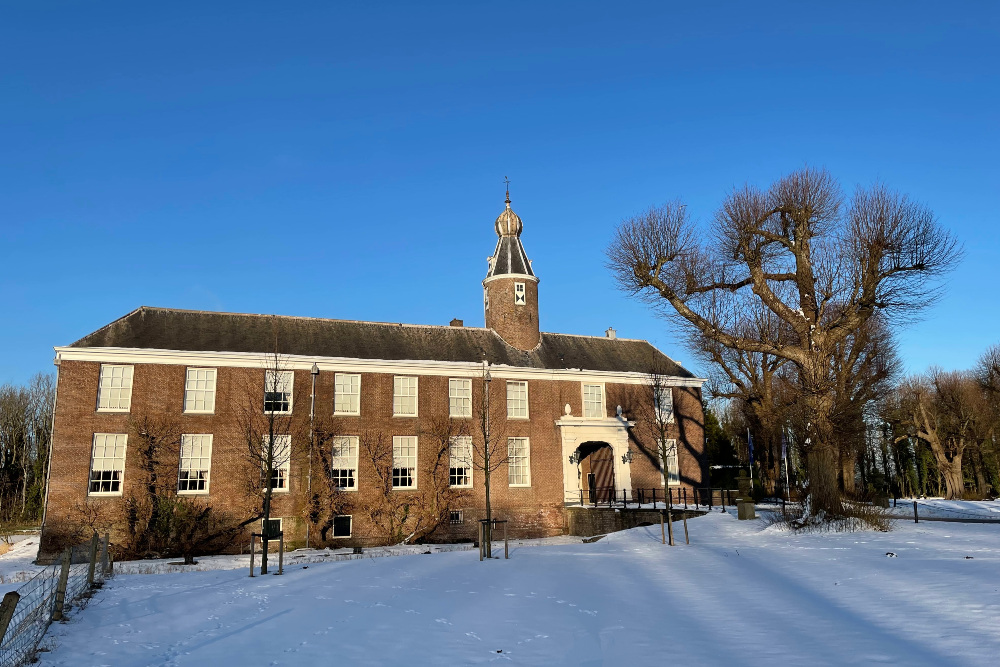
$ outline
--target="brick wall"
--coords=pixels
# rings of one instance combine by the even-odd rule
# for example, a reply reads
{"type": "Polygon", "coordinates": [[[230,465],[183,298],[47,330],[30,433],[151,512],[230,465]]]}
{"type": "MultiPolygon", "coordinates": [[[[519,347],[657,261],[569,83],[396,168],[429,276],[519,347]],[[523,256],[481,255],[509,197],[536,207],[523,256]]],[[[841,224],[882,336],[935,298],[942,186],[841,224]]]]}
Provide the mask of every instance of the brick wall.
{"type": "MultiPolygon", "coordinates": [[[[130,413],[124,414],[96,412],[99,362],[62,361],[59,371],[50,483],[41,554],[56,554],[64,544],[78,541],[95,525],[120,524],[122,497],[89,497],[87,493],[94,433],[130,433],[129,420],[147,416],[174,422],[181,434],[213,433],[210,493],[204,498],[214,506],[239,514],[247,508],[246,481],[253,471],[247,464],[247,444],[241,428],[241,416],[246,409],[262,410],[264,370],[218,367],[215,412],[210,415],[183,414],[185,365],[135,364],[130,413]]],[[[565,533],[562,438],[555,423],[568,403],[574,415],[582,414],[581,384],[574,381],[529,380],[529,420],[507,420],[496,436],[529,438],[531,485],[525,489],[508,487],[506,464],[492,473],[492,505],[496,518],[509,518],[511,537],[536,537],[565,533]]],[[[418,418],[392,416],[393,374],[363,373],[361,383],[361,417],[333,417],[334,372],[321,372],[316,385],[316,422],[348,436],[365,431],[418,436],[418,488],[421,470],[430,465],[436,453],[428,436],[434,421],[448,415],[448,377],[420,376],[418,382],[418,418]]],[[[304,541],[308,458],[309,407],[311,376],[307,370],[296,370],[294,377],[294,406],[288,430],[294,436],[288,493],[275,493],[272,516],[285,518],[286,541],[295,544],[304,541]]],[[[704,475],[702,413],[699,389],[674,388],[676,436],[683,484],[700,487],[704,475]]],[[[475,469],[472,488],[455,508],[463,510],[464,522],[455,526],[445,524],[430,540],[472,539],[476,534],[475,521],[484,516],[485,498],[483,472],[475,469]]],[[[358,491],[345,494],[354,505],[352,538],[328,538],[328,545],[371,544],[378,539],[358,508],[375,484],[374,468],[359,454],[358,491]]],[[[631,466],[633,487],[663,488],[653,441],[637,425],[632,434],[636,455],[631,466]]],[[[635,386],[607,384],[607,416],[614,416],[616,405],[638,406],[643,400],[635,386]]],[[[130,435],[123,484],[125,494],[138,489],[141,476],[134,438],[130,435]]],[[[491,404],[506,415],[506,383],[500,378],[491,383],[491,404]]],[[[171,453],[160,475],[176,482],[178,453],[171,453]]],[[[482,378],[473,378],[473,406],[479,405],[483,387],[482,378]]],[[[312,473],[316,484],[321,473],[316,465],[312,473]]],[[[473,424],[469,425],[474,438],[481,439],[473,424]]],[[[318,544],[318,533],[312,531],[312,545],[318,544]]]]}

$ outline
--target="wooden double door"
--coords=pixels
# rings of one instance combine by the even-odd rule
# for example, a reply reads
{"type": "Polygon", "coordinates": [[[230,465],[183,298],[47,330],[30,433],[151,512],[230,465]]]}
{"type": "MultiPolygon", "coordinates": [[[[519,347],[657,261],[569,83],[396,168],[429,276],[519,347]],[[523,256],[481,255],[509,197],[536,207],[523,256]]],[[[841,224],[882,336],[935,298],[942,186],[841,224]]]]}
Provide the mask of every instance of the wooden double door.
{"type": "Polygon", "coordinates": [[[612,447],[606,443],[586,443],[580,446],[581,489],[587,502],[594,503],[608,502],[615,487],[614,462],[614,455],[612,447]]]}

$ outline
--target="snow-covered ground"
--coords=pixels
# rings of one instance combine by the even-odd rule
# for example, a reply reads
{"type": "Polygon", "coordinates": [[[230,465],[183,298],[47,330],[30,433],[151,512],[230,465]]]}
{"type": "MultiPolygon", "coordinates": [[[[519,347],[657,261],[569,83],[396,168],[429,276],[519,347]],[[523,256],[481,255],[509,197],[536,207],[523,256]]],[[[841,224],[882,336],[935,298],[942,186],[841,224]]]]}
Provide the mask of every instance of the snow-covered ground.
{"type": "Polygon", "coordinates": [[[33,563],[37,555],[39,544],[39,535],[18,535],[15,539],[11,549],[0,557],[0,595],[11,590],[15,590],[44,568],[33,563]]]}
{"type": "Polygon", "coordinates": [[[285,575],[248,578],[245,569],[158,575],[119,575],[66,623],[53,625],[44,643],[53,650],[42,654],[42,665],[285,665],[480,664],[500,661],[528,665],[640,665],[664,663],[695,665],[789,665],[806,664],[993,665],[1000,654],[1000,525],[900,522],[892,533],[791,534],[717,512],[689,521],[692,546],[663,547],[657,526],[616,533],[596,542],[513,548],[510,559],[479,563],[477,553],[468,551],[308,564],[289,564],[285,575]]]}

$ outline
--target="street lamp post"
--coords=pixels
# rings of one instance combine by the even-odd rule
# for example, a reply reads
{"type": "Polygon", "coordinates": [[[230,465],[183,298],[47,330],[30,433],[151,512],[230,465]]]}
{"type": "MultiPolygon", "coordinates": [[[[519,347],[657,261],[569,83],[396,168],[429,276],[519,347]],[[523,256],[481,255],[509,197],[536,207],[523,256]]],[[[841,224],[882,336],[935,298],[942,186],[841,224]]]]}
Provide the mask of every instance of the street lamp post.
{"type": "Polygon", "coordinates": [[[316,396],[316,381],[320,371],[317,363],[314,363],[310,371],[312,386],[311,392],[309,446],[308,457],[307,486],[307,499],[310,511],[307,516],[305,543],[306,548],[309,548],[310,542],[310,533],[312,496],[311,487],[312,457],[312,453],[314,442],[315,394],[316,396]]]}

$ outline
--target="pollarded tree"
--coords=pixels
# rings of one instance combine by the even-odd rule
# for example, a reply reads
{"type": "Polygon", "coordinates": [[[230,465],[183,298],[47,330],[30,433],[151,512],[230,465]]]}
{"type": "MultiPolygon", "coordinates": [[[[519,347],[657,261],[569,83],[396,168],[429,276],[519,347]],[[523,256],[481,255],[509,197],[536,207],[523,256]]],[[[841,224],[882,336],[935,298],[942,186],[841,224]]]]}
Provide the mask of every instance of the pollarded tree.
{"type": "Polygon", "coordinates": [[[807,417],[804,444],[813,510],[840,510],[837,476],[838,450],[834,433],[835,396],[832,365],[837,346],[879,312],[890,325],[910,319],[937,296],[935,280],[954,265],[960,254],[954,239],[936,223],[932,211],[881,185],[858,189],[845,207],[838,183],[825,171],[802,169],[773,183],[766,191],[748,185],[729,194],[715,215],[711,230],[702,230],[689,219],[684,205],[674,202],[622,221],[608,250],[610,265],[622,290],[647,300],[666,315],[727,348],[778,357],[794,364],[801,383],[801,400],[807,417]],[[745,332],[743,325],[749,313],[762,306],[781,322],[775,331],[745,332]]]}

